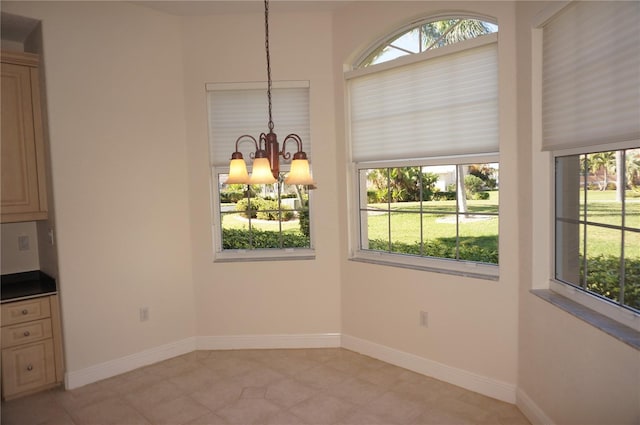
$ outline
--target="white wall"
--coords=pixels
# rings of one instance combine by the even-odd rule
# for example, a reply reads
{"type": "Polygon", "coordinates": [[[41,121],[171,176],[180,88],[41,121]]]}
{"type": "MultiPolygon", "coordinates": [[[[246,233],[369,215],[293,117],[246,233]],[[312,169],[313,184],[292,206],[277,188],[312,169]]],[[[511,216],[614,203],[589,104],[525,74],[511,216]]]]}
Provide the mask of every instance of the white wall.
{"type": "MultiPolygon", "coordinates": [[[[333,98],[331,15],[327,13],[272,13],[270,17],[270,49],[273,80],[310,80],[310,114],[313,172],[319,189],[313,193],[311,212],[313,238],[317,255],[315,260],[228,263],[213,263],[210,180],[205,83],[257,81],[266,81],[266,61],[264,47],[264,14],[261,4],[256,3],[256,13],[197,17],[186,17],[183,23],[184,39],[185,89],[190,178],[192,251],[198,330],[199,336],[252,335],[321,335],[340,331],[340,287],[338,239],[338,207],[334,201],[337,188],[333,98]]],[[[274,116],[275,132],[283,139],[288,129],[279,127],[278,116],[274,116]]]]}
{"type": "Polygon", "coordinates": [[[547,155],[536,148],[532,138],[532,68],[531,29],[535,16],[549,3],[539,2],[519,2],[517,8],[518,35],[518,113],[519,169],[522,174],[519,195],[522,214],[520,220],[521,237],[520,276],[518,401],[523,410],[529,409],[539,417],[557,424],[635,424],[640,423],[640,352],[531,294],[529,289],[547,287],[549,278],[550,226],[549,214],[550,208],[551,168],[547,155]]]}
{"type": "Polygon", "coordinates": [[[180,23],[178,19],[143,7],[123,2],[3,2],[3,11],[42,20],[48,104],[53,186],[59,260],[59,278],[67,372],[74,373],[99,364],[193,336],[195,331],[189,216],[180,23]],[[141,324],[138,310],[142,305],[150,308],[150,320],[141,324]]]}
{"type": "Polygon", "coordinates": [[[542,3],[472,2],[354,2],[335,12],[272,14],[272,63],[274,80],[310,80],[314,176],[318,183],[313,212],[317,259],[302,261],[241,263],[213,263],[205,82],[264,81],[263,16],[260,9],[250,14],[179,18],[123,2],[3,2],[3,11],[43,20],[43,29],[54,193],[67,365],[71,373],[191,337],[313,335],[342,332],[357,339],[446,366],[518,392],[520,404],[555,423],[621,423],[638,421],[640,358],[638,352],[531,295],[528,290],[534,285],[532,216],[543,199],[531,198],[534,160],[531,153],[530,44],[528,24],[542,3]],[[500,281],[494,282],[347,261],[347,211],[343,68],[374,40],[415,19],[444,11],[468,11],[496,17],[500,26],[500,96],[501,198],[500,281]],[[150,306],[151,321],[139,323],[137,308],[150,306]],[[429,311],[429,328],[419,327],[419,310],[429,311]]]}
{"type": "MultiPolygon", "coordinates": [[[[499,26],[500,178],[500,278],[497,282],[347,261],[347,208],[342,200],[340,208],[342,287],[343,332],[354,337],[449,366],[470,377],[480,375],[499,387],[507,387],[509,394],[505,398],[514,400],[517,371],[517,328],[519,233],[517,191],[520,177],[516,165],[517,154],[515,118],[515,51],[514,4],[506,2],[373,2],[355,3],[336,14],[334,24],[334,48],[336,88],[336,113],[340,121],[344,115],[342,64],[348,65],[372,43],[392,31],[419,19],[443,12],[468,12],[496,18],[499,26]],[[429,328],[420,327],[419,315],[421,310],[429,313],[429,328]]],[[[345,126],[339,121],[338,141],[340,155],[345,152],[345,126]]],[[[345,164],[342,160],[338,178],[346,179],[345,164]]],[[[345,189],[340,187],[340,200],[347,199],[345,189]]]]}

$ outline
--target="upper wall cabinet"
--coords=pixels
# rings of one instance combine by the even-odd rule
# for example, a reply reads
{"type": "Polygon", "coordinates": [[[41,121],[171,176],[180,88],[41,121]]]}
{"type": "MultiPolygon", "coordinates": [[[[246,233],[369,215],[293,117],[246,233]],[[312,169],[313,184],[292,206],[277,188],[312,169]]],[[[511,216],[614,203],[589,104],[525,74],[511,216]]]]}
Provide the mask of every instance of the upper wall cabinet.
{"type": "Polygon", "coordinates": [[[1,57],[1,170],[1,182],[0,203],[1,223],[40,220],[47,218],[47,210],[45,160],[39,84],[38,55],[15,52],[2,52],[1,57]]]}

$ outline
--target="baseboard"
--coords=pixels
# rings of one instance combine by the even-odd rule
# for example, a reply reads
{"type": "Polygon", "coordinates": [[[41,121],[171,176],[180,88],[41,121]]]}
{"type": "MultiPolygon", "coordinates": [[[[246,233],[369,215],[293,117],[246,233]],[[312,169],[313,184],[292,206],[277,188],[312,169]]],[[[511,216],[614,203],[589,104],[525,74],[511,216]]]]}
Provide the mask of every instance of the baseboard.
{"type": "MultiPolygon", "coordinates": [[[[77,371],[67,372],[65,378],[66,389],[74,389],[100,380],[105,379],[157,362],[197,350],[246,349],[343,347],[416,372],[510,403],[516,403],[516,386],[460,369],[352,336],[336,333],[321,334],[204,336],[189,338],[99,364],[77,371]]],[[[535,418],[542,418],[539,423],[550,424],[541,410],[523,393],[518,393],[518,399],[523,405],[523,410],[528,409],[535,418]]]]}
{"type": "Polygon", "coordinates": [[[66,372],[65,377],[65,389],[72,389],[115,376],[138,368],[197,350],[250,349],[283,348],[313,348],[340,347],[340,334],[336,333],[320,334],[266,335],[246,335],[193,337],[102,363],[78,371],[66,372]]]}
{"type": "Polygon", "coordinates": [[[196,338],[192,337],[157,347],[127,356],[102,363],[77,371],[73,371],[65,373],[65,385],[66,389],[73,389],[104,379],[108,378],[151,364],[194,351],[196,348],[196,338]]]}
{"type": "Polygon", "coordinates": [[[516,405],[533,425],[555,425],[554,423],[544,412],[522,389],[518,388],[516,395],[516,405]]]}
{"type": "Polygon", "coordinates": [[[396,365],[452,384],[490,397],[514,404],[516,400],[516,386],[471,372],[450,366],[405,352],[372,342],[348,335],[342,334],[341,341],[342,347],[396,365]]]}
{"type": "Polygon", "coordinates": [[[196,345],[199,350],[249,349],[300,348],[315,348],[340,347],[341,337],[339,333],[325,333],[323,334],[303,334],[259,335],[239,335],[217,336],[204,336],[198,337],[196,345]]]}

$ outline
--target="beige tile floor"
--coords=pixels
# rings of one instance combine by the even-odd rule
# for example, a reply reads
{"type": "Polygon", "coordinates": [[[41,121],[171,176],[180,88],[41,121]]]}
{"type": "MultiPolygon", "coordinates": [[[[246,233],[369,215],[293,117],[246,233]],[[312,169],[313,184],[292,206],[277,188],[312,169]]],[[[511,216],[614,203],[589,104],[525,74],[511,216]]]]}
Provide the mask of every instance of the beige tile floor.
{"type": "Polygon", "coordinates": [[[404,369],[340,348],[322,349],[197,351],[70,391],[58,389],[11,401],[2,403],[1,417],[3,425],[63,425],[106,424],[123,425],[146,424],[292,424],[333,424],[337,425],[358,424],[530,424],[516,407],[404,369]]]}

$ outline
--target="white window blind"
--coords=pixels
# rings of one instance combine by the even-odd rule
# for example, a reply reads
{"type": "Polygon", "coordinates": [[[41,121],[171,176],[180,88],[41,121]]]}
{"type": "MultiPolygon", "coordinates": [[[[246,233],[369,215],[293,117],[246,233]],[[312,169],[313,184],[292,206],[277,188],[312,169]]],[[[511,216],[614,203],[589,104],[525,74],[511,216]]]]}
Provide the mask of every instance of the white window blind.
{"type": "Polygon", "coordinates": [[[498,152],[497,45],[493,37],[492,42],[478,46],[477,40],[473,40],[472,48],[464,48],[467,42],[456,43],[451,53],[411,63],[355,77],[349,83],[352,157],[355,162],[432,157],[436,156],[498,152]]]}
{"type": "MultiPolygon", "coordinates": [[[[259,140],[259,134],[268,132],[268,105],[266,84],[246,83],[245,84],[207,84],[209,115],[209,124],[211,164],[215,166],[228,166],[232,154],[235,150],[235,143],[238,137],[247,134],[259,140]]],[[[274,130],[282,147],[282,142],[287,135],[293,133],[297,134],[302,138],[304,151],[311,157],[309,114],[309,82],[274,83],[272,89],[272,111],[274,130]]],[[[239,147],[249,165],[249,154],[255,151],[254,145],[243,141],[239,147]]],[[[287,150],[295,152],[296,147],[288,141],[287,150]]]]}
{"type": "Polygon", "coordinates": [[[543,27],[543,98],[542,109],[543,131],[543,150],[551,150],[588,147],[607,144],[628,142],[640,139],[640,15],[640,2],[634,1],[627,2],[615,1],[611,2],[575,2],[568,5],[543,27]]]}

